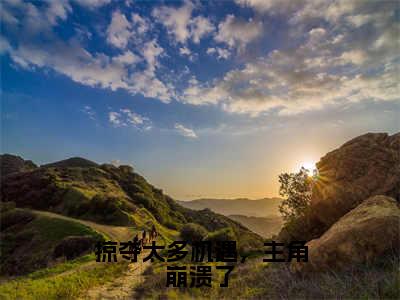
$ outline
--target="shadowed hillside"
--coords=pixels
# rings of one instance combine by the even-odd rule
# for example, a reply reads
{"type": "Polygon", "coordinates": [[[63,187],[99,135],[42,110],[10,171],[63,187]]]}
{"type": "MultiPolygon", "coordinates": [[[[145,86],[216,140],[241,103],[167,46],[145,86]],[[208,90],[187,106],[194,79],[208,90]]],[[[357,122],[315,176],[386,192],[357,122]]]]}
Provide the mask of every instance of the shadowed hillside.
{"type": "Polygon", "coordinates": [[[6,176],[10,174],[27,171],[30,171],[38,167],[30,160],[25,160],[22,158],[18,156],[7,154],[2,154],[4,155],[0,155],[0,163],[1,171],[0,176],[2,177],[6,176]]]}

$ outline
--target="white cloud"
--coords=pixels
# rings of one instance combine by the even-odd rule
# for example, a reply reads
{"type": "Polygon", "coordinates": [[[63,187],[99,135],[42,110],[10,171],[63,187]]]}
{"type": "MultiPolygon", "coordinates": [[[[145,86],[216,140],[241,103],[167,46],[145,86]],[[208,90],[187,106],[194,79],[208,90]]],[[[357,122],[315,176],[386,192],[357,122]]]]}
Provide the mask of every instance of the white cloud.
{"type": "Polygon", "coordinates": [[[247,44],[253,41],[257,38],[260,37],[263,31],[262,24],[261,22],[258,22],[251,19],[248,21],[241,19],[236,18],[234,15],[228,15],[218,26],[218,32],[215,36],[215,41],[227,44],[230,48],[237,47],[243,51],[247,44]]]}
{"type": "Polygon", "coordinates": [[[207,54],[214,54],[216,55],[218,59],[228,59],[230,55],[231,54],[229,50],[218,47],[214,48],[215,47],[211,47],[207,49],[207,54]]]}
{"type": "Polygon", "coordinates": [[[121,109],[120,111],[125,114],[129,123],[135,125],[145,125],[143,124],[148,123],[151,121],[146,117],[144,117],[136,113],[129,109],[125,108],[126,109],[121,109]]]}
{"type": "Polygon", "coordinates": [[[185,55],[190,56],[191,52],[187,47],[181,47],[179,50],[181,55],[185,55]]]}
{"type": "Polygon", "coordinates": [[[179,48],[179,52],[182,56],[186,56],[188,57],[190,61],[194,62],[197,56],[197,53],[195,53],[193,54],[189,48],[185,46],[186,47],[183,47],[179,48]]]}
{"type": "MultiPolygon", "coordinates": [[[[360,45],[365,43],[364,38],[372,40],[381,38],[386,35],[391,36],[391,27],[380,28],[385,34],[371,34],[371,32],[359,32],[360,40],[354,39],[354,29],[348,31],[346,25],[344,28],[336,27],[334,33],[322,28],[315,28],[302,35],[308,38],[297,49],[275,50],[266,57],[245,64],[243,68],[229,71],[221,78],[202,84],[193,78],[182,94],[182,101],[196,105],[212,104],[217,105],[228,112],[249,114],[255,116],[266,111],[275,110],[282,115],[287,115],[301,113],[305,111],[318,110],[328,106],[371,100],[378,101],[392,101],[399,100],[399,88],[396,82],[396,73],[399,69],[395,62],[399,57],[392,46],[395,42],[389,38],[385,39],[385,46],[380,46],[379,50],[372,50],[371,46],[360,49],[360,45]],[[385,66],[376,63],[376,57],[380,57],[385,66]],[[358,68],[349,68],[344,65],[350,63],[358,68]]],[[[216,54],[216,49],[210,48],[207,53],[216,54]]],[[[368,45],[375,45],[370,41],[368,45]]]]}
{"type": "Polygon", "coordinates": [[[172,88],[168,85],[165,84],[156,77],[152,73],[148,71],[142,72],[137,72],[133,74],[129,77],[129,85],[128,90],[135,94],[139,93],[146,97],[155,98],[165,103],[169,103],[173,94],[172,88]]]}
{"type": "Polygon", "coordinates": [[[194,43],[199,43],[200,39],[213,31],[214,27],[210,20],[202,16],[197,16],[192,19],[192,13],[195,8],[193,3],[189,1],[186,1],[182,6],[177,8],[165,6],[155,8],[152,12],[152,16],[159,22],[163,24],[167,30],[168,34],[172,36],[177,43],[185,44],[188,39],[192,39],[194,43]]]}
{"type": "Polygon", "coordinates": [[[119,118],[121,118],[121,114],[117,112],[109,112],[109,119],[110,123],[117,127],[122,126],[126,126],[126,124],[119,118]]]}
{"type": "Polygon", "coordinates": [[[177,123],[175,124],[175,128],[179,134],[185,137],[196,139],[194,138],[198,138],[197,134],[194,131],[194,130],[188,128],[181,124],[177,123]]]}
{"type": "Polygon", "coordinates": [[[113,57],[113,60],[120,63],[120,64],[127,65],[134,65],[141,61],[142,59],[138,56],[133,53],[129,50],[122,54],[115,57],[113,57]]]}
{"type": "MultiPolygon", "coordinates": [[[[274,0],[235,0],[236,4],[246,7],[250,7],[259,13],[267,13],[271,14],[282,13],[288,13],[292,12],[304,4],[305,0],[282,0],[278,1],[274,0]]],[[[312,2],[318,2],[317,0],[312,2]]]]}
{"type": "Polygon", "coordinates": [[[142,50],[142,54],[146,61],[148,65],[148,69],[152,72],[157,68],[158,62],[157,58],[164,52],[164,49],[160,46],[158,44],[156,40],[153,40],[148,42],[143,46],[142,50]]]}
{"type": "Polygon", "coordinates": [[[202,16],[197,16],[190,22],[191,34],[194,43],[199,43],[201,38],[206,35],[214,31],[214,27],[212,23],[206,18],[202,16]]]}
{"type": "Polygon", "coordinates": [[[86,114],[91,120],[96,120],[96,114],[94,110],[93,110],[91,106],[87,105],[83,107],[82,112],[86,114]]]}
{"type": "Polygon", "coordinates": [[[349,51],[343,52],[340,57],[343,61],[345,63],[351,63],[357,65],[362,65],[365,61],[367,58],[367,57],[364,51],[360,50],[351,50],[349,51]]]}
{"type": "Polygon", "coordinates": [[[113,111],[109,112],[109,122],[115,127],[121,127],[132,126],[138,129],[145,130],[150,130],[152,127],[152,123],[150,119],[139,114],[127,108],[123,108],[125,109],[121,109],[117,112],[113,111]]]}
{"type": "Polygon", "coordinates": [[[13,17],[17,16],[22,21],[18,28],[19,36],[24,37],[17,40],[12,46],[7,38],[0,38],[0,52],[9,54],[14,63],[20,67],[28,69],[38,68],[51,69],[70,78],[76,82],[93,87],[108,88],[112,90],[124,89],[133,94],[141,94],[146,97],[156,98],[164,102],[169,102],[174,93],[173,86],[159,78],[157,73],[160,65],[159,58],[163,55],[164,51],[155,40],[148,40],[145,36],[149,28],[148,20],[132,13],[132,23],[130,24],[126,17],[118,9],[112,13],[112,21],[109,27],[107,38],[110,43],[119,48],[126,48],[129,39],[133,39],[133,42],[140,42],[135,49],[136,53],[130,50],[126,50],[112,57],[101,53],[90,53],[79,43],[83,40],[77,36],[66,41],[60,38],[52,31],[55,24],[50,23],[56,20],[62,20],[70,10],[50,8],[50,4],[44,4],[40,11],[34,4],[21,2],[12,2],[12,10],[8,5],[4,5],[4,10],[13,17]],[[142,61],[145,61],[145,69],[135,69],[131,67],[142,61]],[[144,40],[137,41],[140,32],[144,40]],[[47,39],[48,43],[42,43],[43,38],[47,39]]]}
{"type": "Polygon", "coordinates": [[[131,17],[132,21],[132,27],[134,28],[136,35],[142,36],[150,30],[150,26],[149,21],[145,18],[141,17],[140,15],[136,13],[132,13],[131,17]]]}
{"type": "Polygon", "coordinates": [[[73,10],[68,2],[69,1],[49,1],[49,5],[47,10],[46,13],[50,23],[53,25],[57,23],[57,19],[65,20],[66,19],[68,14],[73,10]]]}
{"type": "MultiPolygon", "coordinates": [[[[400,45],[395,33],[399,31],[395,19],[394,4],[387,2],[376,11],[376,5],[368,1],[312,1],[308,2],[296,1],[238,1],[244,5],[250,5],[259,12],[270,14],[282,14],[289,22],[289,36],[298,46],[294,48],[276,50],[252,62],[245,63],[244,67],[229,71],[222,77],[203,83],[191,78],[181,97],[181,101],[197,105],[211,104],[220,106],[224,110],[234,113],[244,113],[254,116],[270,111],[275,111],[282,115],[287,115],[322,109],[330,106],[345,105],[362,101],[399,101],[400,89],[396,75],[399,71],[398,61],[400,57],[397,50],[400,45]],[[321,26],[314,27],[317,23],[321,26]]],[[[226,30],[235,18],[229,15],[226,20],[220,24],[218,33],[220,41],[224,40],[230,46],[237,44],[234,38],[227,34],[233,30],[226,30]]],[[[207,50],[208,54],[216,55],[217,49],[213,47],[207,50]]]]}
{"type": "MultiPolygon", "coordinates": [[[[283,32],[281,44],[297,46],[279,49],[257,58],[251,55],[251,61],[241,61],[239,67],[207,82],[199,82],[193,77],[184,90],[177,90],[183,80],[188,78],[189,72],[182,72],[183,76],[171,76],[175,70],[168,69],[161,64],[169,58],[168,47],[163,48],[154,37],[150,20],[135,13],[125,15],[118,10],[113,12],[110,25],[107,31],[107,42],[116,47],[118,53],[112,56],[101,53],[91,53],[83,47],[82,39],[76,36],[66,40],[57,37],[54,27],[68,19],[73,10],[68,1],[56,2],[43,2],[40,8],[33,3],[17,2],[4,2],[1,12],[2,23],[8,31],[11,27],[18,35],[18,39],[0,38],[0,52],[9,54],[15,66],[29,69],[40,68],[53,70],[70,78],[76,82],[93,87],[108,88],[112,90],[123,89],[132,94],[139,94],[168,103],[173,99],[196,105],[216,105],[229,112],[255,115],[269,111],[276,111],[282,114],[293,114],[331,106],[364,101],[390,101],[399,100],[398,73],[399,50],[398,31],[399,27],[396,18],[396,3],[385,1],[376,10],[376,3],[369,1],[238,1],[240,5],[251,6],[261,14],[281,14],[288,24],[288,32],[283,32]]],[[[163,6],[153,10],[153,17],[165,25],[180,54],[191,57],[193,53],[187,44],[191,39],[195,44],[212,32],[219,45],[209,45],[207,53],[221,59],[228,59],[235,49],[243,50],[263,34],[263,23],[251,19],[247,20],[230,15],[220,22],[216,33],[210,20],[201,16],[193,17],[194,6],[190,1],[177,8],[163,6]]],[[[110,118],[110,122],[124,122],[130,125],[127,112],[117,111],[110,118]]],[[[283,25],[276,33],[287,28],[283,25]]]]}
{"type": "Polygon", "coordinates": [[[107,32],[107,42],[115,47],[123,49],[127,47],[129,39],[131,36],[131,25],[127,19],[124,14],[117,10],[113,12],[111,22],[108,27],[107,32]]]}
{"type": "Polygon", "coordinates": [[[190,34],[188,26],[194,6],[190,1],[186,1],[183,6],[177,8],[164,6],[153,9],[152,15],[157,21],[162,23],[166,27],[169,34],[173,36],[177,42],[184,43],[189,38],[190,34]]]}

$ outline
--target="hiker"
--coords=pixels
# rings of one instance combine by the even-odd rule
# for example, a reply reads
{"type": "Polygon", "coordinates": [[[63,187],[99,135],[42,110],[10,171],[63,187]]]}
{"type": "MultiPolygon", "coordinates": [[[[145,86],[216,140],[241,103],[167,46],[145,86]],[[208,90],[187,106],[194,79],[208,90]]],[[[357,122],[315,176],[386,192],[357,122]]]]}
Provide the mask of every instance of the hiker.
{"type": "Polygon", "coordinates": [[[150,239],[151,241],[155,240],[158,234],[154,224],[153,223],[152,228],[150,234],[150,239]]]}
{"type": "Polygon", "coordinates": [[[147,244],[146,234],[146,230],[143,230],[142,235],[142,247],[146,244],[147,244]]]}
{"type": "Polygon", "coordinates": [[[134,246],[135,246],[139,245],[140,247],[140,242],[138,234],[137,233],[133,240],[133,242],[134,246]]]}
{"type": "Polygon", "coordinates": [[[141,240],[139,240],[139,236],[137,233],[133,239],[133,244],[130,248],[130,252],[131,252],[133,257],[134,253],[134,249],[136,248],[139,248],[141,252],[141,249],[142,251],[141,240]]]}

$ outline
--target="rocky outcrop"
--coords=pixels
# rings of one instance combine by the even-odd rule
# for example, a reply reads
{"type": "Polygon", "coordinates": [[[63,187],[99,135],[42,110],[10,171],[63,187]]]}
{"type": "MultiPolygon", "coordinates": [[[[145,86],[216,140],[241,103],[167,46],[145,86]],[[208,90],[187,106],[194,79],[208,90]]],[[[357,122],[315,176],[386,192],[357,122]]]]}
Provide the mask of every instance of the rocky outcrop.
{"type": "Polygon", "coordinates": [[[400,209],[398,203],[392,198],[384,196],[375,196],[368,199],[345,215],[320,237],[307,243],[309,254],[309,261],[300,263],[296,262],[291,264],[292,270],[299,271],[321,271],[333,269],[344,269],[348,266],[354,266],[354,264],[363,264],[372,262],[385,254],[398,254],[400,242],[400,209]]]}
{"type": "Polygon", "coordinates": [[[327,228],[333,224],[341,217],[362,202],[363,200],[375,195],[386,195],[400,201],[400,133],[390,136],[385,133],[369,133],[351,140],[343,145],[339,148],[325,155],[317,164],[319,175],[318,181],[314,186],[312,194],[311,206],[311,210],[316,221],[322,224],[327,228]]]}
{"type": "Polygon", "coordinates": [[[305,215],[285,225],[278,236],[279,240],[285,242],[296,240],[304,240],[309,241],[319,237],[344,215],[359,205],[363,200],[376,195],[383,195],[394,198],[398,203],[400,199],[400,133],[389,135],[385,133],[369,133],[350,140],[337,149],[328,153],[317,162],[318,177],[313,186],[310,207],[305,215]]]}

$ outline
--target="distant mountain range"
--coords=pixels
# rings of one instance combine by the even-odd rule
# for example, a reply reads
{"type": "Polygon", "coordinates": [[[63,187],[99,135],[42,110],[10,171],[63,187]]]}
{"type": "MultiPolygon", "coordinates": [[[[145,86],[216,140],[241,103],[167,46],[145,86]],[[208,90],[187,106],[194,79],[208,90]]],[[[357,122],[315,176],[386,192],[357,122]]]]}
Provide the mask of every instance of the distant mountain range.
{"type": "Polygon", "coordinates": [[[274,235],[278,234],[283,224],[283,220],[280,216],[260,217],[250,217],[242,215],[229,215],[228,217],[233,220],[238,222],[245,226],[252,231],[266,238],[270,238],[274,235]]]}
{"type": "Polygon", "coordinates": [[[279,216],[279,206],[282,200],[283,199],[277,198],[265,198],[256,200],[252,200],[245,198],[239,198],[237,199],[198,199],[190,201],[178,201],[182,206],[196,210],[208,208],[217,213],[219,213],[227,216],[232,215],[242,215],[250,217],[264,217],[279,216]]]}
{"type": "Polygon", "coordinates": [[[198,199],[190,201],[178,201],[178,203],[187,208],[197,210],[201,210],[207,208],[217,213],[227,216],[231,219],[240,223],[252,231],[264,237],[270,237],[274,234],[278,233],[282,226],[283,222],[279,212],[279,206],[282,200],[279,198],[265,198],[256,200],[252,200],[245,198],[240,198],[236,199],[198,199]]]}

